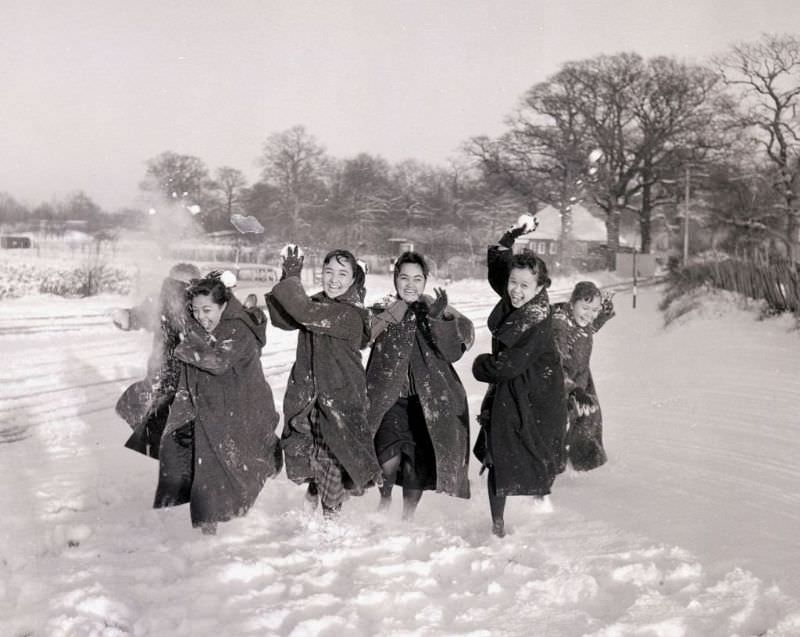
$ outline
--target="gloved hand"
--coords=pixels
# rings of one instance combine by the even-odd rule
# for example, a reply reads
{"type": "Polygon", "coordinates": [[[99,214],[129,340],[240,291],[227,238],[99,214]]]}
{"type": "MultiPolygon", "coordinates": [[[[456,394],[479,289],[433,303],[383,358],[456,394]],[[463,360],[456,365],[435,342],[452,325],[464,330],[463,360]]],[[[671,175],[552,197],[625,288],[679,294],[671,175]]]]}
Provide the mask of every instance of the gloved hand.
{"type": "Polygon", "coordinates": [[[448,298],[446,292],[443,288],[434,288],[435,298],[429,309],[429,316],[435,319],[441,318],[448,304],[448,298]]]}
{"type": "Polygon", "coordinates": [[[570,392],[570,396],[574,401],[579,414],[580,415],[587,415],[596,411],[596,407],[592,398],[581,388],[577,387],[570,392]]]}
{"type": "Polygon", "coordinates": [[[614,292],[606,292],[601,295],[601,313],[606,314],[610,316],[614,314],[614,309],[613,300],[614,292]]]}
{"type": "Polygon", "coordinates": [[[300,277],[304,257],[299,254],[299,247],[297,246],[287,248],[286,255],[283,259],[282,264],[282,273],[281,280],[294,276],[300,277]]]}
{"type": "Polygon", "coordinates": [[[513,246],[515,240],[527,232],[527,228],[523,226],[524,227],[512,227],[507,230],[498,241],[498,244],[504,247],[509,248],[513,246]]]}

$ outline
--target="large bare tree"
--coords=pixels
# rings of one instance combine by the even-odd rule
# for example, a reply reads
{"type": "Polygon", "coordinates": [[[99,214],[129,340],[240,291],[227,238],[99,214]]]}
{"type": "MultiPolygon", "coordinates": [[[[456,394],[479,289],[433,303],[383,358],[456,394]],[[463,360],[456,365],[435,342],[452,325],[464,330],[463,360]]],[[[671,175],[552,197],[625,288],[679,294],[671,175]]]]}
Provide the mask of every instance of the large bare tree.
{"type": "Polygon", "coordinates": [[[765,34],[759,41],[734,45],[728,53],[715,58],[715,63],[725,83],[735,91],[740,105],[738,119],[740,126],[748,132],[770,168],[768,180],[779,200],[772,210],[760,209],[752,222],[761,224],[767,233],[781,241],[789,258],[796,260],[800,254],[798,232],[799,222],[798,189],[800,185],[800,119],[797,114],[800,103],[800,38],[793,35],[765,34]],[[779,216],[777,229],[770,217],[779,216]]]}

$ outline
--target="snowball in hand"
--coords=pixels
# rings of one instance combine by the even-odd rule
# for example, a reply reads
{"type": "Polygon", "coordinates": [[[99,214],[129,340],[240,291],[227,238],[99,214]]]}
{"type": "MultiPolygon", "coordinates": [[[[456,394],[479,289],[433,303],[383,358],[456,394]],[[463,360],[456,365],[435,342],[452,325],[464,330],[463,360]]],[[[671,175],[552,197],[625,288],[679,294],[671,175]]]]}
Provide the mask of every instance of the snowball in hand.
{"type": "Polygon", "coordinates": [[[532,232],[538,225],[535,217],[529,214],[523,214],[518,217],[516,224],[516,227],[524,229],[525,233],[532,232]]]}

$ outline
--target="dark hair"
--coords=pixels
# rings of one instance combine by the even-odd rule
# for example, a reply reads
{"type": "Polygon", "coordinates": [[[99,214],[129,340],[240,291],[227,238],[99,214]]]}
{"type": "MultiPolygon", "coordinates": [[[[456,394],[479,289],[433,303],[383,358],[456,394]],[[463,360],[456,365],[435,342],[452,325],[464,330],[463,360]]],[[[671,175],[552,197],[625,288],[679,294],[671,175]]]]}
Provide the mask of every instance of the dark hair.
{"type": "Polygon", "coordinates": [[[360,267],[356,258],[350,251],[343,249],[337,249],[329,252],[323,259],[323,267],[335,259],[340,264],[348,263],[351,267],[354,278],[353,284],[357,290],[363,290],[365,286],[365,280],[366,278],[364,270],[360,267]]]}
{"type": "Polygon", "coordinates": [[[393,274],[395,282],[403,264],[417,264],[421,269],[426,280],[429,275],[429,267],[423,255],[414,251],[405,251],[395,261],[393,274]]]}
{"type": "Polygon", "coordinates": [[[580,281],[575,286],[571,294],[570,303],[573,304],[580,300],[590,302],[601,295],[599,288],[593,283],[589,281],[580,281]]]}
{"type": "Polygon", "coordinates": [[[194,280],[187,291],[187,297],[189,301],[200,295],[206,295],[210,296],[213,302],[220,306],[229,301],[232,296],[230,289],[225,286],[220,277],[222,273],[214,271],[208,274],[203,278],[194,280]]]}
{"type": "Polygon", "coordinates": [[[524,251],[512,256],[510,266],[513,269],[529,269],[536,277],[537,285],[547,288],[551,285],[551,280],[548,276],[547,265],[543,260],[532,252],[528,251],[524,251]]]}

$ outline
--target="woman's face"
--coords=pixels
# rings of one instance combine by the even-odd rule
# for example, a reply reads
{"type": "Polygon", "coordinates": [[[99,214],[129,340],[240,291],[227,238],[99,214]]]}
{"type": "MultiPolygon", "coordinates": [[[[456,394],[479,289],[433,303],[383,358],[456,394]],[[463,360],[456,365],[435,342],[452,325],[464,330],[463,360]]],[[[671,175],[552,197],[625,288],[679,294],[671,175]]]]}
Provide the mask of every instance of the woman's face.
{"type": "Polygon", "coordinates": [[[323,290],[329,298],[336,298],[346,292],[350,287],[354,280],[354,272],[349,262],[345,260],[341,261],[334,257],[328,263],[323,266],[322,276],[323,290]]]}
{"type": "Polygon", "coordinates": [[[192,315],[201,325],[207,332],[211,333],[219,323],[221,316],[227,305],[227,303],[219,305],[213,301],[211,295],[197,295],[192,299],[191,306],[192,315]]]}
{"type": "Polygon", "coordinates": [[[418,264],[414,263],[403,263],[395,278],[395,285],[398,296],[407,303],[412,303],[418,300],[424,292],[426,281],[422,267],[418,264]]]}
{"type": "Polygon", "coordinates": [[[507,288],[511,304],[515,308],[520,308],[533,298],[534,298],[543,286],[537,285],[537,276],[528,268],[512,268],[510,272],[507,288]]]}
{"type": "Polygon", "coordinates": [[[577,324],[583,327],[593,322],[600,312],[601,308],[601,298],[597,296],[590,300],[580,299],[572,303],[572,310],[573,316],[577,324]]]}

